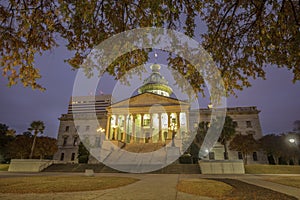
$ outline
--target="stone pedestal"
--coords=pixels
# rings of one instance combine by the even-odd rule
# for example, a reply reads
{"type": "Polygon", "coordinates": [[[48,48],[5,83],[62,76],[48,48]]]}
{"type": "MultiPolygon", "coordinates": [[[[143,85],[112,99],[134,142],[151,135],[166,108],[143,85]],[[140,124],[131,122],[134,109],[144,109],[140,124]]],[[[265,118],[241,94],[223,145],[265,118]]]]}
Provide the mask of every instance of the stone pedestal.
{"type": "Polygon", "coordinates": [[[12,159],[10,163],[8,171],[11,172],[39,172],[43,170],[52,164],[53,164],[53,162],[52,160],[48,160],[30,159],[12,159]]]}
{"type": "Polygon", "coordinates": [[[243,161],[235,160],[213,160],[215,161],[209,160],[200,160],[199,163],[201,169],[201,173],[204,174],[243,174],[245,173],[243,161]]]}

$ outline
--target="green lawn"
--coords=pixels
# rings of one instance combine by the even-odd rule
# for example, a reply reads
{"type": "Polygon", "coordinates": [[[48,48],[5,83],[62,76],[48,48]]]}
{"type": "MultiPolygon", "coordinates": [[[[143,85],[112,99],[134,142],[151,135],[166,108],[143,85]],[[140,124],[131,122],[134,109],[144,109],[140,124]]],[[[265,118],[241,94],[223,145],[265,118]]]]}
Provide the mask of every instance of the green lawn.
{"type": "Polygon", "coordinates": [[[277,183],[289,186],[291,186],[295,187],[300,188],[300,177],[283,176],[277,177],[273,176],[271,177],[267,177],[263,179],[268,181],[277,183]]]}
{"type": "Polygon", "coordinates": [[[0,171],[8,171],[9,165],[10,164],[0,164],[0,171]]]}
{"type": "Polygon", "coordinates": [[[300,174],[300,166],[298,165],[293,166],[291,165],[245,165],[245,172],[248,174],[300,174]]]}
{"type": "Polygon", "coordinates": [[[77,176],[53,177],[55,176],[47,177],[43,177],[37,176],[39,177],[29,177],[7,178],[2,178],[0,182],[0,193],[16,193],[20,194],[27,193],[40,193],[63,192],[69,192],[86,191],[101,190],[105,189],[114,188],[127,185],[133,183],[139,180],[128,177],[95,177],[77,176]]]}
{"type": "Polygon", "coordinates": [[[177,190],[183,192],[195,195],[202,196],[217,198],[223,197],[232,192],[233,188],[229,185],[222,182],[212,180],[204,179],[190,179],[188,180],[181,180],[177,185],[177,190]]]}

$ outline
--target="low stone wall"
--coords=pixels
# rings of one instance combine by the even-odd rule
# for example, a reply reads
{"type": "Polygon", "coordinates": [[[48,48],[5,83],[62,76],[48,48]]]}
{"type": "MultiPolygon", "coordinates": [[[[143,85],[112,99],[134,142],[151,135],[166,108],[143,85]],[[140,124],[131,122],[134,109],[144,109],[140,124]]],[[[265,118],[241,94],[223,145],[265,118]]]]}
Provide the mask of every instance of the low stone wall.
{"type": "Polygon", "coordinates": [[[199,163],[201,169],[201,173],[204,174],[244,174],[245,172],[244,165],[243,161],[235,160],[213,160],[215,161],[209,160],[200,160],[199,163]]]}
{"type": "Polygon", "coordinates": [[[30,159],[12,159],[10,163],[8,171],[11,172],[39,172],[43,170],[52,164],[53,164],[53,162],[52,160],[48,160],[30,159]]]}

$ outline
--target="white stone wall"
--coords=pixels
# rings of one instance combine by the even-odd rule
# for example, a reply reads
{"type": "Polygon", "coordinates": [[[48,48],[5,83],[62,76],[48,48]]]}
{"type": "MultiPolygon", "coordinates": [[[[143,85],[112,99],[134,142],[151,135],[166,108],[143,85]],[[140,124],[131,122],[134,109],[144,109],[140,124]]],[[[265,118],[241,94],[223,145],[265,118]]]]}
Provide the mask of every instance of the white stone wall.
{"type": "MultiPolygon", "coordinates": [[[[236,129],[237,134],[241,134],[245,135],[251,133],[253,133],[255,139],[258,139],[262,137],[262,132],[260,123],[259,118],[259,111],[254,107],[238,107],[236,108],[229,108],[226,114],[232,118],[238,125],[236,129]],[[247,126],[247,121],[251,122],[251,127],[247,126]]],[[[209,109],[200,109],[200,112],[195,110],[190,112],[190,129],[195,125],[202,121],[209,122],[211,118],[209,109]]],[[[267,156],[260,151],[256,151],[257,157],[257,162],[253,158],[253,152],[247,156],[247,160],[248,164],[268,164],[267,156]]],[[[214,160],[224,160],[224,146],[217,142],[216,145],[209,151],[214,153],[214,160]]],[[[228,155],[229,159],[234,160],[239,160],[238,153],[237,151],[232,151],[228,148],[228,155]]],[[[204,159],[209,161],[209,154],[204,159]]],[[[231,142],[228,142],[228,146],[229,144],[231,142]]]]}
{"type": "Polygon", "coordinates": [[[69,117],[72,115],[66,115],[60,119],[60,123],[58,137],[58,152],[55,154],[54,159],[67,163],[77,163],[78,161],[77,156],[78,158],[78,146],[81,141],[86,142],[90,146],[98,145],[95,143],[99,142],[101,135],[96,131],[100,126],[105,128],[106,122],[106,118],[99,119],[96,121],[92,119],[86,119],[76,120],[76,123],[74,123],[72,118],[69,117]],[[74,160],[72,160],[72,153],[76,154],[74,160]],[[61,160],[62,153],[64,153],[64,158],[65,159],[61,160]],[[74,138],[77,138],[75,144],[74,142],[74,138]],[[69,127],[67,131],[66,129],[67,125],[69,127]],[[64,144],[64,140],[67,142],[64,144]]]}

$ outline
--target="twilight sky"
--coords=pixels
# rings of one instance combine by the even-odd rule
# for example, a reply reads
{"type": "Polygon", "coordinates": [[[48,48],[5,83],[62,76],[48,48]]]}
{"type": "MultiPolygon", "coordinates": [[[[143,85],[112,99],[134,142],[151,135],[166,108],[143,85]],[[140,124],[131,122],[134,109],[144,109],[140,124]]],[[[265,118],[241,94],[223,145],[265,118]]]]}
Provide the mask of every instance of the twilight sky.
{"type": "MultiPolygon", "coordinates": [[[[42,57],[37,57],[36,66],[41,70],[42,78],[39,82],[48,89],[44,92],[37,91],[26,88],[19,84],[10,88],[6,87],[7,81],[1,76],[0,83],[1,96],[0,101],[0,123],[4,123],[16,130],[18,134],[26,131],[32,121],[37,120],[41,120],[45,122],[46,128],[44,134],[53,137],[57,136],[60,115],[67,112],[69,99],[72,94],[73,84],[77,71],[73,71],[64,60],[71,56],[71,53],[67,51],[64,47],[59,47],[50,52],[46,52],[42,57]]],[[[284,69],[278,69],[274,67],[266,68],[267,75],[266,76],[267,80],[252,80],[252,87],[246,88],[241,92],[237,92],[238,98],[230,97],[227,100],[228,107],[243,106],[257,106],[260,111],[260,118],[263,134],[274,133],[280,133],[292,130],[294,120],[300,120],[300,81],[293,85],[291,72],[284,69]]],[[[114,81],[106,75],[101,81],[100,89],[105,93],[113,93],[114,81]]],[[[207,98],[202,105],[202,107],[208,104],[207,98]]],[[[85,94],[89,96],[89,91],[85,94]]]]}

